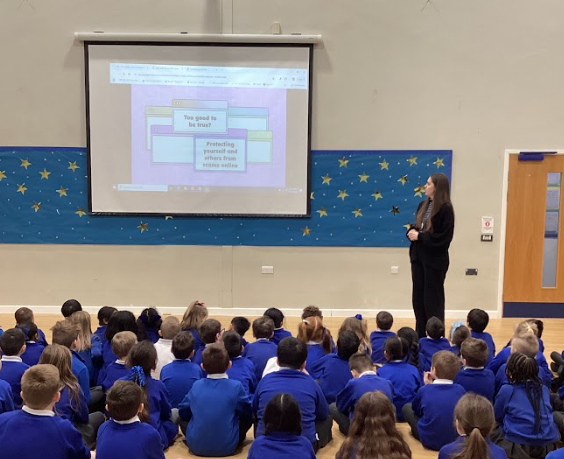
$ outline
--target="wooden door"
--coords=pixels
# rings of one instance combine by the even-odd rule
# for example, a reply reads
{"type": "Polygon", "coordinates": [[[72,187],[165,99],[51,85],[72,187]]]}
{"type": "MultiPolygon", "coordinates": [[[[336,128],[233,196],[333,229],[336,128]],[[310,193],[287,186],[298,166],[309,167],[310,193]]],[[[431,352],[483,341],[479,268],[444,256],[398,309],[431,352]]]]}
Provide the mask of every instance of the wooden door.
{"type": "MultiPolygon", "coordinates": [[[[564,303],[564,259],[561,229],[564,211],[560,188],[554,185],[554,177],[560,177],[560,187],[564,176],[564,155],[546,155],[543,161],[518,161],[518,155],[510,155],[507,204],[507,217],[503,293],[504,315],[508,302],[525,303],[564,303]],[[546,271],[543,282],[543,270],[548,268],[551,258],[555,271],[552,282],[547,282],[546,271]],[[551,215],[547,217],[547,204],[551,215]],[[557,204],[555,209],[555,196],[557,204]]],[[[564,316],[564,308],[559,308],[562,313],[555,316],[564,316]]]]}

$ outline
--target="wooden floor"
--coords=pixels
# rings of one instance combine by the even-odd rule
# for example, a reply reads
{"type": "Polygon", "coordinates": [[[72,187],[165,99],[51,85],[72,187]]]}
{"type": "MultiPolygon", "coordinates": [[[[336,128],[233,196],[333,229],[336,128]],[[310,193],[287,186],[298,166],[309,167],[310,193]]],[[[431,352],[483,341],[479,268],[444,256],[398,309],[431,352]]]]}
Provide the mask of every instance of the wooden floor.
{"type": "MultiPolygon", "coordinates": [[[[550,353],[555,350],[560,351],[564,348],[564,338],[562,334],[564,319],[546,319],[545,324],[545,330],[542,337],[545,345],[545,357],[550,362],[550,353]]],[[[493,335],[498,350],[505,346],[512,334],[514,327],[521,319],[492,319],[486,331],[493,335]]],[[[415,441],[410,434],[407,424],[399,422],[398,426],[411,448],[414,459],[436,459],[437,453],[423,448],[419,442],[415,441]]],[[[327,446],[318,452],[317,458],[322,459],[334,458],[344,438],[334,423],[333,432],[333,441],[327,446]]],[[[178,436],[174,445],[166,453],[166,459],[192,458],[197,457],[190,454],[182,436],[178,436]]],[[[58,320],[62,320],[62,316],[52,315],[42,315],[36,314],[36,323],[46,334],[48,341],[52,340],[49,328],[58,320]]],[[[336,336],[343,318],[326,318],[324,321],[327,328],[336,336]]],[[[0,314],[0,326],[5,330],[15,325],[13,315],[6,314],[0,314]]],[[[231,458],[245,459],[252,441],[252,433],[250,432],[242,450],[231,458]]],[[[396,330],[404,326],[414,327],[414,319],[397,319],[394,323],[392,330],[396,330]]],[[[288,318],[285,328],[296,335],[299,318],[288,318]]],[[[231,316],[214,316],[228,329],[231,320],[231,316]]],[[[369,330],[375,330],[375,315],[369,319],[369,330]]],[[[245,337],[248,341],[252,341],[252,333],[248,332],[245,337]]],[[[447,331],[454,320],[447,321],[447,331]]],[[[93,315],[93,329],[95,329],[96,319],[93,315]]],[[[247,317],[252,321],[255,317],[247,317]]]]}

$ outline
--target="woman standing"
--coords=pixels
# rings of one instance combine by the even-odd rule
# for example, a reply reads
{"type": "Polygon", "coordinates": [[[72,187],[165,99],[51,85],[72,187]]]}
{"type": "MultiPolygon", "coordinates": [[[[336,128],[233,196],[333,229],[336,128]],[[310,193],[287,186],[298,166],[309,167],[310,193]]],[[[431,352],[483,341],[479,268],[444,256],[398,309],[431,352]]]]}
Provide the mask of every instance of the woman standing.
{"type": "Polygon", "coordinates": [[[444,282],[449,265],[449,258],[448,249],[453,237],[454,227],[454,212],[450,197],[449,182],[447,176],[441,173],[437,173],[430,176],[425,186],[426,199],[419,204],[416,215],[416,223],[407,231],[407,236],[411,243],[409,252],[411,264],[413,289],[412,296],[412,302],[416,320],[416,330],[420,338],[424,337],[427,320],[436,315],[444,324],[445,305],[444,282]]]}

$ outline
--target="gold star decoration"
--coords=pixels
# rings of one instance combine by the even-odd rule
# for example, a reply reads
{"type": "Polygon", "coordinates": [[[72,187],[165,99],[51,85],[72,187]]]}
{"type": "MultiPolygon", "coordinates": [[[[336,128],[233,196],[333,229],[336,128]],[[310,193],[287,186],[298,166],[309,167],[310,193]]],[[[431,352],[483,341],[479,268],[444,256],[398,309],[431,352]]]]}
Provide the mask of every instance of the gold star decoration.
{"type": "Polygon", "coordinates": [[[72,162],[69,161],[69,165],[68,169],[72,170],[73,174],[75,171],[75,170],[79,168],[79,166],[77,166],[76,161],[72,162]]]}
{"type": "Polygon", "coordinates": [[[380,191],[376,191],[370,196],[373,196],[375,199],[376,202],[377,200],[382,198],[382,195],[380,191]]]}
{"type": "Polygon", "coordinates": [[[140,229],[141,233],[148,231],[148,223],[141,222],[139,226],[136,227],[139,229],[140,229]]]}
{"type": "Polygon", "coordinates": [[[421,197],[425,191],[425,187],[422,185],[418,184],[418,185],[415,189],[414,187],[414,192],[415,192],[414,196],[421,197]]]}
{"type": "Polygon", "coordinates": [[[18,187],[17,192],[21,192],[22,194],[23,195],[24,195],[28,188],[25,186],[25,182],[24,184],[18,185],[18,187]]]}
{"type": "Polygon", "coordinates": [[[174,219],[173,218],[172,216],[165,216],[165,221],[170,219],[174,219]]]}
{"type": "Polygon", "coordinates": [[[315,199],[314,197],[314,193],[313,190],[310,194],[310,200],[314,200],[315,199]]]}
{"type": "Polygon", "coordinates": [[[48,172],[44,167],[44,170],[39,172],[41,176],[41,179],[48,179],[51,172],[48,172]]]}
{"type": "Polygon", "coordinates": [[[21,160],[21,164],[20,167],[24,167],[27,171],[27,168],[32,164],[27,160],[29,159],[24,159],[26,160],[21,160]]]}
{"type": "Polygon", "coordinates": [[[67,196],[67,193],[68,189],[61,186],[56,192],[60,194],[59,195],[60,197],[67,196]]]}
{"type": "Polygon", "coordinates": [[[380,167],[381,165],[381,170],[389,170],[389,164],[384,158],[383,162],[379,163],[380,167]]]}
{"type": "Polygon", "coordinates": [[[355,218],[364,216],[362,214],[362,210],[359,208],[358,208],[351,212],[355,215],[355,218]]]}
{"type": "Polygon", "coordinates": [[[318,212],[320,216],[320,218],[325,216],[326,217],[328,216],[326,208],[323,207],[319,210],[317,210],[317,214],[318,212]]]}
{"type": "Polygon", "coordinates": [[[76,214],[81,218],[86,215],[86,213],[83,208],[78,208],[78,210],[74,213],[76,214]]]}
{"type": "Polygon", "coordinates": [[[336,197],[342,199],[343,202],[347,196],[349,196],[346,192],[346,190],[339,190],[339,195],[336,197]]]}
{"type": "Polygon", "coordinates": [[[0,171],[0,181],[5,178],[6,178],[5,171],[0,171]]]}
{"type": "Polygon", "coordinates": [[[408,180],[407,175],[401,175],[399,179],[397,181],[401,183],[402,185],[402,186],[409,181],[408,180]]]}
{"type": "Polygon", "coordinates": [[[368,183],[367,180],[369,178],[369,174],[368,176],[364,171],[363,174],[357,176],[360,178],[360,182],[362,183],[363,182],[368,183]]]}
{"type": "Polygon", "coordinates": [[[39,202],[34,202],[32,206],[32,207],[34,210],[36,212],[41,209],[41,203],[39,202]]]}
{"type": "Polygon", "coordinates": [[[410,158],[409,158],[405,161],[409,162],[410,166],[417,165],[417,157],[410,155],[410,158]]]}
{"type": "Polygon", "coordinates": [[[436,168],[444,167],[444,164],[443,159],[437,157],[436,161],[432,163],[434,164],[438,167],[436,168]]]}
{"type": "Polygon", "coordinates": [[[342,157],[344,158],[338,160],[339,162],[339,167],[344,167],[346,168],[349,161],[349,160],[346,159],[346,157],[342,157]]]}
{"type": "Polygon", "coordinates": [[[405,230],[410,230],[412,228],[412,224],[411,223],[407,223],[402,226],[405,228],[407,229],[405,230]]]}
{"type": "Polygon", "coordinates": [[[302,229],[302,236],[310,236],[311,230],[311,229],[306,226],[306,227],[302,229]]]}
{"type": "Polygon", "coordinates": [[[395,206],[392,206],[392,209],[390,211],[394,216],[398,214],[400,211],[399,212],[399,207],[395,206]]]}
{"type": "Polygon", "coordinates": [[[331,178],[328,173],[327,175],[326,173],[326,176],[321,177],[323,180],[322,184],[326,184],[330,185],[331,178]]]}

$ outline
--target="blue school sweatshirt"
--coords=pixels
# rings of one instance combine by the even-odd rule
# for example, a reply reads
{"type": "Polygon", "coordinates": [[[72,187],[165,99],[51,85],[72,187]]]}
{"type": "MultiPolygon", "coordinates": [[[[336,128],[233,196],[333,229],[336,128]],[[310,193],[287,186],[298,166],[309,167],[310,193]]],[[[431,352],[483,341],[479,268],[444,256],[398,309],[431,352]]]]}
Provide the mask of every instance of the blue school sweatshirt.
{"type": "Polygon", "coordinates": [[[242,356],[248,358],[255,366],[256,381],[260,381],[267,362],[270,358],[277,356],[277,345],[265,338],[263,338],[248,344],[243,351],[242,356]]]}
{"type": "Polygon", "coordinates": [[[467,392],[472,392],[483,396],[493,403],[493,401],[495,390],[495,376],[492,371],[486,368],[477,368],[465,367],[456,375],[454,382],[461,385],[465,390],[467,392]]]}
{"type": "Polygon", "coordinates": [[[306,368],[305,366],[306,371],[310,372],[314,363],[322,358],[327,355],[322,345],[317,343],[307,343],[307,349],[306,368]]]}
{"type": "Polygon", "coordinates": [[[175,359],[174,361],[166,365],[162,368],[160,378],[167,390],[168,398],[172,408],[178,408],[179,405],[191,389],[195,381],[199,380],[203,377],[203,373],[200,367],[192,362],[188,359],[183,360],[175,359]]]}
{"type": "Polygon", "coordinates": [[[255,365],[247,358],[240,356],[231,359],[232,365],[226,372],[229,378],[240,382],[248,395],[254,394],[257,383],[255,365]]]}
{"type": "Polygon", "coordinates": [[[111,348],[111,342],[107,340],[102,343],[102,359],[103,361],[101,369],[99,370],[97,384],[102,386],[102,383],[106,377],[106,373],[107,367],[112,363],[119,359],[113,352],[111,348]]]}
{"type": "Polygon", "coordinates": [[[99,370],[102,364],[102,344],[98,337],[92,335],[91,344],[91,348],[87,349],[83,351],[78,351],[77,353],[82,359],[84,363],[87,368],[89,376],[89,383],[91,388],[97,385],[99,370]]]}
{"type": "Polygon", "coordinates": [[[388,331],[377,330],[370,333],[370,339],[372,350],[371,358],[374,363],[381,364],[385,364],[386,360],[384,356],[384,348],[385,342],[388,338],[397,336],[394,332],[388,331]]]}
{"type": "MultiPolygon", "coordinates": [[[[454,442],[446,445],[441,448],[439,452],[438,459],[449,459],[462,450],[464,446],[466,436],[459,436],[454,442]]],[[[507,459],[507,456],[504,450],[500,447],[491,442],[492,441],[486,438],[486,442],[488,446],[489,454],[489,459],[507,459]]]]}
{"type": "Polygon", "coordinates": [[[2,459],[45,459],[49,458],[66,459],[90,459],[90,452],[83,443],[82,436],[69,421],[54,415],[40,415],[24,406],[24,409],[5,413],[0,415],[0,450],[2,459]]]}
{"type": "Polygon", "coordinates": [[[546,459],[564,459],[564,448],[560,448],[547,454],[546,459]]]}
{"type": "Polygon", "coordinates": [[[95,336],[99,338],[100,342],[102,345],[107,341],[105,335],[107,327],[107,325],[102,325],[104,326],[100,326],[93,332],[93,336],[95,336]]]}
{"type": "Polygon", "coordinates": [[[127,368],[124,361],[118,359],[106,368],[105,377],[101,384],[104,392],[107,392],[113,385],[117,380],[122,379],[128,376],[131,370],[127,368]]]}
{"type": "Polygon", "coordinates": [[[248,345],[248,341],[242,336],[240,336],[241,345],[244,347],[248,345]]]}
{"type": "Polygon", "coordinates": [[[38,364],[40,358],[42,353],[45,348],[41,343],[32,341],[26,341],[26,350],[21,356],[22,361],[27,365],[32,366],[38,364]]]}
{"type": "Polygon", "coordinates": [[[490,333],[484,332],[476,332],[471,329],[471,337],[477,339],[481,339],[485,341],[487,345],[488,349],[488,358],[486,364],[486,366],[493,360],[496,354],[496,348],[495,343],[490,333]]]}
{"type": "Polygon", "coordinates": [[[87,368],[84,361],[76,351],[71,350],[72,356],[71,366],[71,370],[76,377],[80,386],[82,389],[86,399],[87,404],[90,403],[90,376],[87,368]]]}
{"type": "MultiPolygon", "coordinates": [[[[178,433],[178,427],[170,421],[171,413],[171,407],[168,401],[168,395],[165,387],[162,381],[153,379],[150,375],[145,375],[145,387],[147,392],[149,407],[149,413],[150,417],[149,422],[159,433],[161,438],[162,448],[165,449],[169,447],[178,433]]],[[[131,374],[126,377],[120,379],[127,380],[132,380],[131,374]]]]}
{"type": "Polygon", "coordinates": [[[426,448],[438,451],[445,445],[454,441],[459,436],[454,427],[453,413],[456,405],[460,398],[464,395],[465,391],[463,387],[457,384],[448,383],[442,384],[436,380],[433,384],[424,385],[417,393],[412,403],[412,407],[414,412],[420,419],[417,425],[419,436],[422,444],[426,448]]]}
{"type": "Polygon", "coordinates": [[[21,409],[23,402],[20,394],[21,392],[21,379],[24,373],[29,367],[29,366],[22,362],[21,358],[14,356],[3,356],[1,359],[0,379],[6,381],[11,387],[14,405],[16,409],[21,409]]]}
{"type": "Polygon", "coordinates": [[[277,345],[278,345],[281,340],[286,337],[290,337],[292,336],[291,332],[290,332],[286,330],[282,327],[274,330],[274,334],[273,336],[270,340],[277,345]]]}
{"type": "Polygon", "coordinates": [[[424,337],[419,340],[419,368],[422,373],[428,371],[430,371],[431,367],[432,358],[435,353],[442,350],[450,350],[450,345],[449,341],[445,338],[435,339],[424,337]]]}
{"type": "Polygon", "coordinates": [[[71,393],[69,388],[66,385],[61,391],[61,396],[59,401],[55,405],[54,410],[57,415],[72,422],[74,424],[88,424],[89,420],[89,412],[88,407],[81,389],[79,387],[79,397],[78,402],[71,398],[71,393]]]}
{"type": "Polygon", "coordinates": [[[316,459],[312,444],[308,439],[302,436],[279,432],[275,432],[268,435],[258,437],[252,444],[246,459],[316,459]]]}
{"type": "Polygon", "coordinates": [[[15,406],[14,406],[12,390],[10,384],[0,378],[0,414],[6,412],[15,410],[15,406]]]}
{"type": "Polygon", "coordinates": [[[312,364],[310,375],[318,382],[328,404],[335,402],[337,394],[345,387],[348,381],[352,379],[352,375],[350,371],[348,361],[341,358],[336,354],[331,353],[326,355],[312,364]]]}
{"type": "Polygon", "coordinates": [[[166,459],[161,444],[161,439],[159,434],[154,427],[148,424],[140,422],[136,416],[136,421],[131,423],[122,424],[112,420],[107,421],[100,426],[97,436],[96,455],[97,459],[122,459],[126,458],[145,459],[166,459]]]}
{"type": "Polygon", "coordinates": [[[272,397],[279,393],[290,393],[297,401],[300,407],[302,415],[302,435],[308,439],[313,444],[316,440],[316,433],[315,422],[325,420],[329,415],[329,407],[319,386],[310,375],[294,369],[282,368],[281,370],[266,375],[258,384],[253,401],[253,412],[257,416],[258,422],[256,436],[264,435],[264,428],[263,417],[266,406],[272,397]]]}
{"type": "Polygon", "coordinates": [[[197,329],[193,328],[188,328],[190,329],[184,329],[181,331],[189,331],[192,333],[194,340],[194,352],[196,355],[196,353],[200,348],[204,348],[204,344],[201,340],[198,333],[197,329]]]}
{"type": "Polygon", "coordinates": [[[41,329],[38,329],[39,340],[37,342],[41,344],[45,347],[48,346],[48,341],[47,343],[46,337],[44,333],[41,329]]]}
{"type": "Polygon", "coordinates": [[[540,409],[541,419],[539,432],[535,433],[534,428],[535,419],[533,409],[527,395],[524,384],[504,384],[495,398],[494,409],[496,421],[501,425],[504,436],[508,441],[522,445],[541,446],[556,442],[559,438],[558,430],[554,422],[548,389],[544,385],[541,387],[542,395],[540,402],[540,409]]]}
{"type": "Polygon", "coordinates": [[[393,403],[396,408],[396,416],[398,421],[403,422],[404,420],[402,409],[406,403],[412,403],[416,393],[422,385],[421,375],[416,367],[404,361],[390,361],[377,370],[377,374],[381,377],[391,382],[394,389],[393,403]]]}
{"type": "Polygon", "coordinates": [[[344,389],[336,396],[336,406],[338,410],[344,414],[348,414],[351,420],[353,416],[355,406],[358,401],[365,393],[369,392],[382,391],[392,402],[394,393],[394,389],[391,382],[376,375],[375,371],[366,371],[357,378],[349,380],[344,389]]]}
{"type": "Polygon", "coordinates": [[[191,389],[179,406],[179,414],[182,419],[189,422],[186,432],[186,442],[193,454],[200,456],[228,456],[233,454],[239,442],[239,419],[250,420],[252,416],[249,398],[239,381],[231,380],[224,374],[214,374],[195,382],[191,389]]]}

